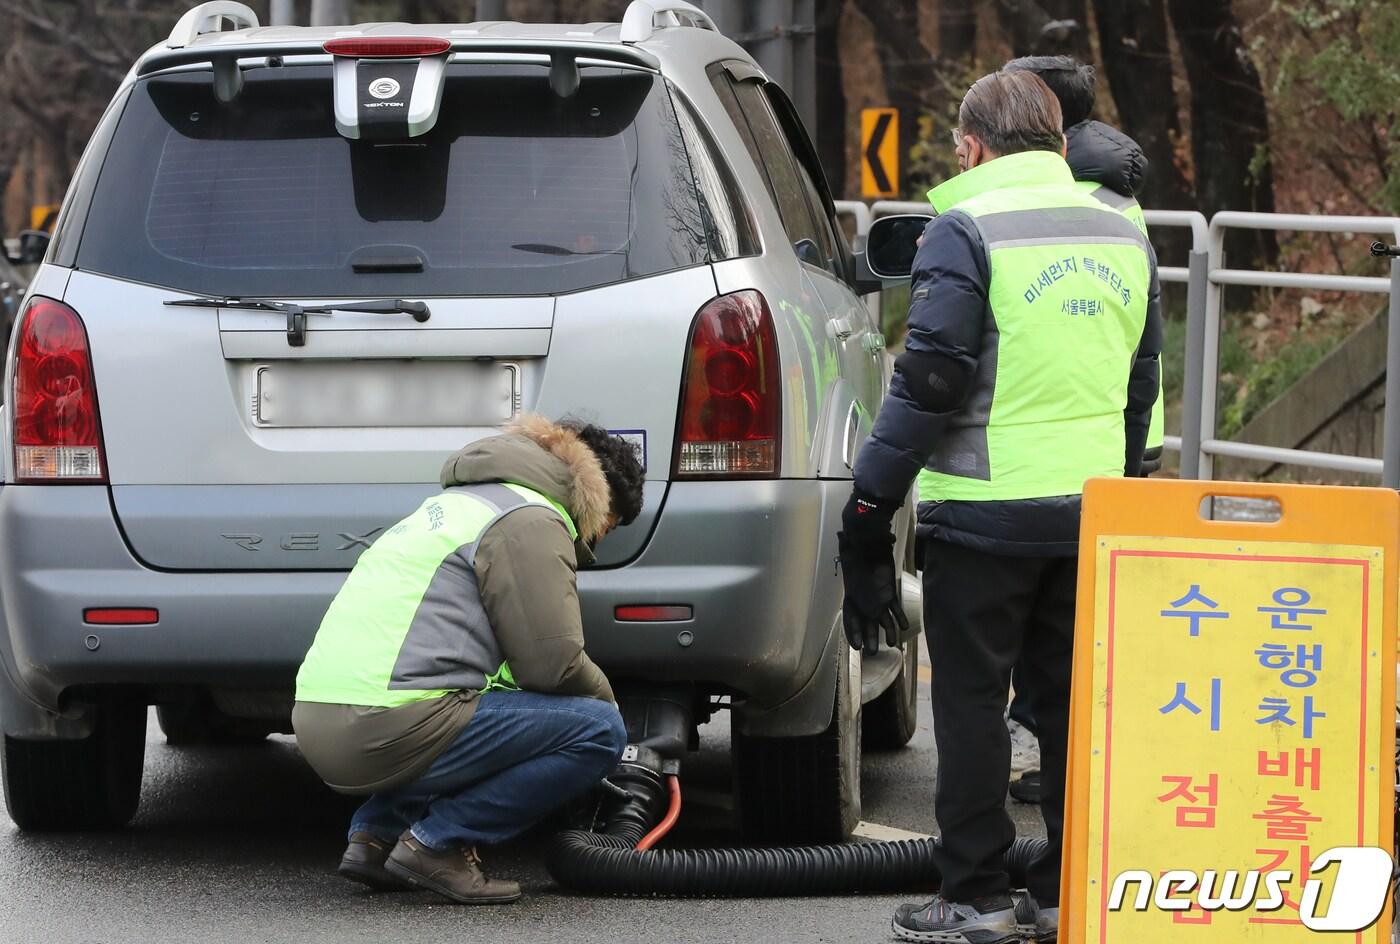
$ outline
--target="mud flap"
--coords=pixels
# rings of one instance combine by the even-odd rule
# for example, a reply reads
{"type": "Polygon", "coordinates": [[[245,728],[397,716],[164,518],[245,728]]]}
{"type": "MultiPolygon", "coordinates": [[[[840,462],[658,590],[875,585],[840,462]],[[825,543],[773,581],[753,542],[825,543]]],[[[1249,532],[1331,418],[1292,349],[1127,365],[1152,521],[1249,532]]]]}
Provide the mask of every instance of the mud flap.
{"type": "Polygon", "coordinates": [[[733,722],[742,734],[760,737],[789,737],[815,735],[825,730],[831,722],[837,677],[837,654],[833,648],[849,649],[839,617],[833,627],[815,672],[795,695],[775,706],[765,706],[751,699],[734,706],[733,722]]]}

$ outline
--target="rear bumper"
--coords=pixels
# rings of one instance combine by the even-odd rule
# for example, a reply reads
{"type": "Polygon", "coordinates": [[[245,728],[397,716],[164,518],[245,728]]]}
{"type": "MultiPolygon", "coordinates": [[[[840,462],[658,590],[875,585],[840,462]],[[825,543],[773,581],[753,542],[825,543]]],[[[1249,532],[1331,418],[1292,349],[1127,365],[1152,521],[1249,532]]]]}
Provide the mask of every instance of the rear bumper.
{"type": "Polygon", "coordinates": [[[809,479],[754,482],[672,483],[655,530],[643,553],[628,567],[581,572],[579,584],[589,652],[614,681],[696,681],[726,687],[771,705],[793,695],[815,671],[841,605],[840,579],[835,568],[837,522],[850,485],[809,479]],[[631,604],[681,604],[693,607],[693,619],[684,622],[620,623],[614,617],[615,606],[631,604]]]}
{"type": "MultiPolygon", "coordinates": [[[[0,724],[10,736],[79,737],[87,728],[83,706],[63,696],[76,686],[186,686],[288,690],[328,603],[344,580],[344,572],[171,572],[152,570],[135,559],[116,525],[107,490],[99,486],[0,486],[0,629],[0,724]],[[95,626],[84,623],[83,610],[92,607],[156,607],[160,622],[149,626],[95,626]]],[[[750,696],[757,706],[770,707],[793,697],[814,674],[839,609],[840,585],[834,570],[834,522],[849,485],[804,480],[737,483],[673,483],[645,551],[626,567],[581,572],[579,587],[590,653],[614,680],[689,681],[750,696]],[[695,615],[684,623],[619,623],[613,616],[617,604],[688,603],[695,615]]]]}

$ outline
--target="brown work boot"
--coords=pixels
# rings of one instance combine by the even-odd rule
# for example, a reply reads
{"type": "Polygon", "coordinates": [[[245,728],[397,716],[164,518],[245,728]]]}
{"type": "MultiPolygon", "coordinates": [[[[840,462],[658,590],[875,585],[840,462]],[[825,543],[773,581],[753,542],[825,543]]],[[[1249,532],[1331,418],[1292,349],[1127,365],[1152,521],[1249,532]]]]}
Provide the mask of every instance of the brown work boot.
{"type": "Polygon", "coordinates": [[[521,895],[520,885],[513,881],[490,879],[483,873],[480,859],[474,846],[465,846],[440,852],[431,849],[412,836],[410,832],[405,832],[389,854],[385,866],[388,873],[416,886],[436,892],[454,901],[465,904],[502,904],[516,901],[521,895]]]}
{"type": "Polygon", "coordinates": [[[365,831],[357,831],[352,834],[337,871],[345,878],[381,891],[404,890],[406,884],[386,871],[385,864],[393,844],[386,842],[365,831]]]}

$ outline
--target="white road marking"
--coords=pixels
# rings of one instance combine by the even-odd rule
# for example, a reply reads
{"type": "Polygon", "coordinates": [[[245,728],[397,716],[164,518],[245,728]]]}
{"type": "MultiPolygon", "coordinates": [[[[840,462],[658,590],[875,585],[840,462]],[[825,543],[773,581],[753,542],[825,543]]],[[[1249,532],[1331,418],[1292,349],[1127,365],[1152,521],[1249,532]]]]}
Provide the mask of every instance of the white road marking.
{"type": "Polygon", "coordinates": [[[861,821],[857,825],[853,832],[853,836],[861,838],[882,841],[893,841],[923,839],[933,838],[927,834],[910,831],[880,824],[861,821]]]}

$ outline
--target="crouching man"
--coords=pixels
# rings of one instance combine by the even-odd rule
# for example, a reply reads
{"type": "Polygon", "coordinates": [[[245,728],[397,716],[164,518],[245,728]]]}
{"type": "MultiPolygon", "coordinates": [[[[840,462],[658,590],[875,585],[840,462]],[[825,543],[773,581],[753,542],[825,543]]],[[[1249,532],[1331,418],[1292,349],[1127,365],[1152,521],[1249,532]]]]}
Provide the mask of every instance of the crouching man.
{"type": "Polygon", "coordinates": [[[508,903],[521,896],[518,883],[486,877],[476,846],[506,841],[595,784],[617,764],[627,738],[609,681],[586,654],[575,580],[576,566],[592,560],[591,545],[611,528],[632,522],[641,508],[642,471],[629,445],[596,426],[526,417],[496,436],[473,443],[452,456],[441,471],[444,490],[384,533],[360,558],[328,610],[298,675],[293,722],[299,748],[320,777],[339,792],[371,795],[353,816],[340,874],[377,889],[413,884],[465,904],[508,903]]]}

